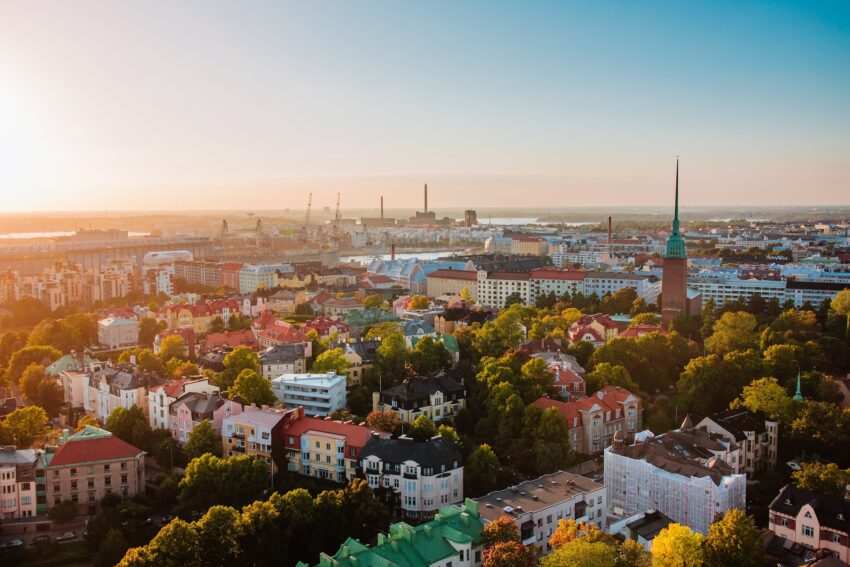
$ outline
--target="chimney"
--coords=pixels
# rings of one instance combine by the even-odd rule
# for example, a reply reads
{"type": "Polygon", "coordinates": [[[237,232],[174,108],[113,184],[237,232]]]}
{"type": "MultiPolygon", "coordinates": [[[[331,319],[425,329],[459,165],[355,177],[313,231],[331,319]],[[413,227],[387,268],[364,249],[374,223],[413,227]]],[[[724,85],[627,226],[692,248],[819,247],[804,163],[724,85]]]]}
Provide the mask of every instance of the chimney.
{"type": "Polygon", "coordinates": [[[607,242],[609,246],[611,245],[612,241],[612,217],[608,215],[608,240],[607,242]]]}
{"type": "Polygon", "coordinates": [[[428,211],[428,193],[427,182],[424,187],[424,212],[427,213],[428,211]]]}
{"type": "Polygon", "coordinates": [[[381,220],[384,220],[384,200],[382,195],[380,198],[380,216],[381,220]]]}

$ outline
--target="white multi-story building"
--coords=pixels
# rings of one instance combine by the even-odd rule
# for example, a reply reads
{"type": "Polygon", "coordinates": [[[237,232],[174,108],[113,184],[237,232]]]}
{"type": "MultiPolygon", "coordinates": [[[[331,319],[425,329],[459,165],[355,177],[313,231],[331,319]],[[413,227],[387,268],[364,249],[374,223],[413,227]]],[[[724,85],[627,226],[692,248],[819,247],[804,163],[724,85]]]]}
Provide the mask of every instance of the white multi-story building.
{"type": "Polygon", "coordinates": [[[303,407],[306,415],[325,416],[329,415],[338,409],[343,409],[346,405],[346,375],[337,375],[333,370],[325,374],[284,374],[272,380],[272,390],[275,395],[288,408],[303,407]]]}
{"type": "Polygon", "coordinates": [[[438,436],[426,441],[416,441],[405,436],[393,439],[373,434],[361,451],[361,466],[370,488],[384,487],[393,489],[399,496],[402,516],[408,518],[431,519],[439,508],[463,502],[463,465],[462,454],[452,441],[438,436]]]}
{"type": "Polygon", "coordinates": [[[128,348],[138,345],[139,329],[139,321],[136,319],[117,317],[109,317],[98,321],[98,343],[112,350],[128,348]]]}
{"type": "Polygon", "coordinates": [[[36,469],[37,455],[36,451],[30,449],[18,450],[13,445],[0,447],[0,520],[13,520],[37,516],[36,485],[36,469]]]}
{"type": "Polygon", "coordinates": [[[251,293],[262,287],[267,289],[276,287],[278,283],[278,273],[287,274],[294,272],[292,266],[288,264],[267,264],[263,265],[244,265],[239,272],[239,289],[240,293],[251,293]]]}
{"type": "Polygon", "coordinates": [[[712,522],[734,508],[744,510],[746,505],[746,475],[733,473],[731,466],[716,456],[704,463],[672,444],[673,438],[643,436],[642,440],[629,446],[625,445],[623,435],[618,434],[604,453],[604,482],[609,511],[614,517],[622,518],[654,509],[659,511],[676,522],[706,535],[712,522]]]}
{"type": "Polygon", "coordinates": [[[714,302],[715,307],[719,308],[723,306],[726,301],[732,301],[740,299],[746,301],[757,294],[765,300],[776,298],[781,304],[785,301],[787,281],[783,280],[759,280],[755,279],[743,280],[735,278],[707,277],[688,277],[688,287],[699,291],[702,297],[703,304],[710,299],[714,302]]]}
{"type": "Polygon", "coordinates": [[[539,297],[553,292],[558,299],[568,293],[571,296],[584,292],[584,282],[587,272],[581,271],[546,268],[531,270],[530,277],[530,301],[533,302],[539,297]]]}
{"type": "Polygon", "coordinates": [[[163,385],[152,388],[148,395],[148,412],[149,422],[152,429],[170,429],[169,417],[171,404],[184,393],[191,392],[210,394],[218,394],[220,390],[218,386],[211,385],[207,377],[198,377],[193,379],[189,378],[169,381],[163,385]]]}
{"type": "Polygon", "coordinates": [[[558,526],[559,520],[571,520],[592,523],[604,530],[606,526],[606,493],[604,486],[587,478],[562,471],[558,471],[505,489],[493,492],[477,499],[480,514],[485,523],[490,523],[501,517],[507,516],[515,521],[523,545],[534,546],[543,553],[551,551],[549,540],[558,526]]]}
{"type": "Polygon", "coordinates": [[[505,308],[505,303],[508,297],[515,293],[519,294],[523,304],[531,304],[531,286],[529,273],[511,272],[487,272],[482,270],[478,272],[478,303],[482,306],[497,309],[505,308]]]}
{"type": "Polygon", "coordinates": [[[747,473],[751,475],[764,470],[773,470],[777,462],[778,454],[778,422],[742,408],[726,410],[705,418],[696,425],[696,427],[722,439],[728,444],[738,446],[740,450],[740,456],[737,463],[730,463],[735,473],[747,473]]]}
{"type": "Polygon", "coordinates": [[[652,276],[646,276],[621,272],[588,272],[584,280],[584,294],[588,296],[595,293],[600,298],[609,293],[612,294],[621,289],[628,288],[634,289],[639,297],[643,298],[648,303],[655,303],[661,290],[661,281],[652,276]]]}

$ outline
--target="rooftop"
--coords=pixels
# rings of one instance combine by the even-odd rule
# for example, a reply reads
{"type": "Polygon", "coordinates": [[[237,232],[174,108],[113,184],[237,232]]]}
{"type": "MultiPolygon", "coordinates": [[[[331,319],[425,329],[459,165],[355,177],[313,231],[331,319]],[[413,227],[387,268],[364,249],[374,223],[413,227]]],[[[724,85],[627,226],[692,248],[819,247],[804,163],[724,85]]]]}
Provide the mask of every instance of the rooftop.
{"type": "Polygon", "coordinates": [[[584,494],[604,489],[603,485],[587,478],[563,471],[559,471],[501,490],[492,492],[482,497],[476,499],[480,506],[481,516],[487,520],[492,521],[506,515],[514,517],[527,513],[542,510],[584,494]]]}

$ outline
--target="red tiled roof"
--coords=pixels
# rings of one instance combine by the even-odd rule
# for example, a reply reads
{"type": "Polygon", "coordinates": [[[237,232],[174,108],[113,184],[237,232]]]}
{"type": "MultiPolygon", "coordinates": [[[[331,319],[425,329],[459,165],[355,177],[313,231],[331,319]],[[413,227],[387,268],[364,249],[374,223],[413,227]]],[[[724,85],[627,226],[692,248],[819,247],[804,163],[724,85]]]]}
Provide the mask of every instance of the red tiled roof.
{"type": "Polygon", "coordinates": [[[141,450],[114,436],[102,438],[69,441],[58,447],[49,465],[49,468],[102,461],[129,459],[145,453],[141,450]]]}
{"type": "Polygon", "coordinates": [[[279,343],[305,343],[309,341],[305,334],[296,328],[289,324],[278,320],[260,333],[260,337],[279,343]]]}
{"type": "Polygon", "coordinates": [[[530,280],[530,273],[512,272],[490,272],[487,277],[490,279],[513,280],[530,280]]]}
{"type": "Polygon", "coordinates": [[[367,280],[373,283],[392,283],[396,280],[394,280],[388,276],[380,274],[364,274],[361,276],[361,280],[365,281],[367,280]]]}
{"type": "Polygon", "coordinates": [[[564,385],[574,383],[584,383],[584,379],[580,376],[571,370],[563,368],[557,365],[550,365],[549,370],[554,372],[554,378],[553,383],[556,385],[564,385]]]}
{"type": "Polygon", "coordinates": [[[184,378],[177,380],[170,380],[164,384],[151,389],[151,393],[154,393],[164,389],[166,396],[171,398],[175,398],[182,394],[185,384],[191,380],[184,378]]]}
{"type": "Polygon", "coordinates": [[[345,333],[349,332],[349,327],[345,322],[338,318],[324,317],[318,317],[303,324],[301,328],[302,332],[306,333],[310,330],[314,330],[321,336],[327,336],[330,332],[332,327],[336,327],[340,332],[345,333]]]}
{"type": "MultiPolygon", "coordinates": [[[[564,402],[546,397],[542,397],[532,402],[532,404],[544,410],[553,407],[564,417],[567,422],[568,428],[574,428],[574,419],[578,419],[580,416],[576,402],[564,402]]],[[[580,418],[578,422],[581,426],[581,422],[580,418]]]]}
{"type": "Polygon", "coordinates": [[[438,278],[453,279],[469,281],[476,281],[478,276],[477,271],[465,270],[437,269],[426,277],[431,278],[438,278]]]}
{"type": "MultiPolygon", "coordinates": [[[[348,457],[352,455],[350,448],[354,447],[360,451],[375,431],[363,425],[357,425],[352,423],[312,417],[303,417],[290,423],[285,432],[286,437],[285,442],[286,448],[300,450],[300,436],[311,430],[345,436],[345,456],[348,457]],[[289,443],[292,436],[293,443],[289,443]]],[[[377,432],[383,436],[390,437],[389,433],[377,432]]]]}
{"type": "Polygon", "coordinates": [[[243,263],[236,262],[234,263],[225,263],[221,264],[220,269],[222,271],[239,271],[243,267],[243,263]]]}
{"type": "MultiPolygon", "coordinates": [[[[616,421],[616,410],[624,409],[622,405],[627,398],[631,396],[637,397],[626,389],[616,386],[605,386],[597,392],[589,396],[576,401],[564,402],[544,397],[536,400],[532,403],[543,410],[553,406],[567,420],[568,428],[573,428],[574,418],[581,418],[580,413],[591,411],[594,406],[599,406],[606,412],[611,412],[610,419],[606,419],[603,413],[603,421],[616,421]]],[[[578,419],[577,426],[581,426],[581,420],[578,419]]],[[[638,408],[641,405],[638,398],[638,408]]],[[[621,413],[619,419],[625,415],[621,413]]]]}
{"type": "Polygon", "coordinates": [[[259,348],[259,344],[255,335],[251,329],[245,329],[237,331],[230,331],[208,334],[203,345],[202,350],[205,352],[218,347],[225,346],[235,347],[242,346],[247,346],[251,348],[259,348]]]}
{"type": "Polygon", "coordinates": [[[540,268],[531,271],[531,279],[547,279],[560,280],[579,281],[585,279],[587,272],[574,270],[565,270],[550,268],[540,268]]]}
{"type": "Polygon", "coordinates": [[[573,342],[580,340],[585,334],[589,334],[593,336],[596,342],[600,342],[604,340],[595,329],[586,325],[582,325],[578,326],[571,326],[568,333],[570,340],[573,342]]]}

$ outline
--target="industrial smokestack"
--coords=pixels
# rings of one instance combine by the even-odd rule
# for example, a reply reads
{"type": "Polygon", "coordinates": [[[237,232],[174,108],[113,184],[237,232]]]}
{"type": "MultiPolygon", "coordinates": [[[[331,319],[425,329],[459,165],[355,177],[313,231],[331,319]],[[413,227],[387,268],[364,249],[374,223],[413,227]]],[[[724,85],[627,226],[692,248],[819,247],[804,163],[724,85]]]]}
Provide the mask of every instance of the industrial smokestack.
{"type": "Polygon", "coordinates": [[[608,238],[608,245],[611,245],[612,241],[612,217],[608,215],[608,234],[607,232],[608,238]]]}
{"type": "Polygon", "coordinates": [[[391,260],[394,261],[396,256],[395,251],[395,245],[393,242],[391,245],[391,260]]]}
{"type": "Polygon", "coordinates": [[[428,193],[427,182],[424,187],[424,212],[427,213],[428,211],[428,193]]]}
{"type": "Polygon", "coordinates": [[[384,203],[383,196],[381,196],[380,199],[380,217],[382,221],[384,218],[384,203]]]}

